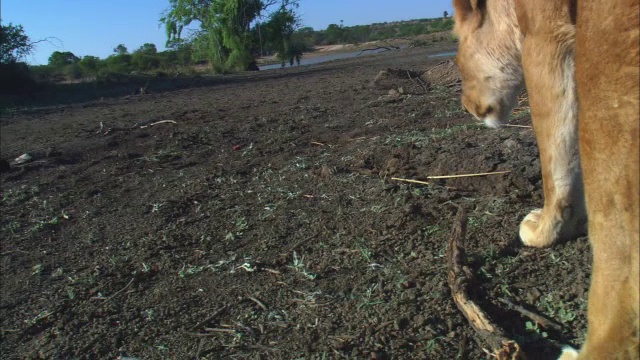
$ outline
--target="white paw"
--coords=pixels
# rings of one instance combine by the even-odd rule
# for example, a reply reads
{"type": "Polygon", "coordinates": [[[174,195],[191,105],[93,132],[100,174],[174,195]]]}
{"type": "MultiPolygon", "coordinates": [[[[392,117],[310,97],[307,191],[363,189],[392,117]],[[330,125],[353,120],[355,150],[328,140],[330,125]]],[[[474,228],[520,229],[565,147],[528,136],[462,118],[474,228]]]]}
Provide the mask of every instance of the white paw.
{"type": "Polygon", "coordinates": [[[578,358],[578,351],[569,346],[565,346],[564,348],[563,346],[562,352],[558,360],[574,360],[578,358]]]}
{"type": "Polygon", "coordinates": [[[524,245],[529,246],[538,246],[536,245],[538,242],[536,236],[536,231],[539,225],[540,220],[542,216],[542,209],[535,209],[528,214],[523,220],[520,225],[519,232],[520,238],[524,245]]]}

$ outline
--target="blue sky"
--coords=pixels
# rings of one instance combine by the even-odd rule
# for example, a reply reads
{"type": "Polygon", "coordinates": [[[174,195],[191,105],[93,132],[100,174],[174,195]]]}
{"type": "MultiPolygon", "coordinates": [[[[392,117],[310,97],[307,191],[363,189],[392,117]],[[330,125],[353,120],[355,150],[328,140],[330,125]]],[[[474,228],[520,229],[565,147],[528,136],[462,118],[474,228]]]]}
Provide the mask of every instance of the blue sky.
{"type": "MultiPolygon", "coordinates": [[[[114,47],[122,42],[131,52],[145,43],[155,43],[159,50],[163,50],[166,39],[164,29],[159,23],[159,19],[168,6],[168,0],[0,0],[0,15],[3,24],[22,24],[27,35],[33,40],[55,37],[50,43],[38,43],[35,53],[26,60],[31,64],[45,64],[53,51],[70,51],[78,56],[92,55],[104,58],[111,54],[114,47]]],[[[441,17],[445,10],[452,14],[452,0],[301,0],[298,12],[305,26],[310,26],[317,30],[325,29],[331,23],[339,24],[342,19],[345,26],[421,18],[441,17]]]]}

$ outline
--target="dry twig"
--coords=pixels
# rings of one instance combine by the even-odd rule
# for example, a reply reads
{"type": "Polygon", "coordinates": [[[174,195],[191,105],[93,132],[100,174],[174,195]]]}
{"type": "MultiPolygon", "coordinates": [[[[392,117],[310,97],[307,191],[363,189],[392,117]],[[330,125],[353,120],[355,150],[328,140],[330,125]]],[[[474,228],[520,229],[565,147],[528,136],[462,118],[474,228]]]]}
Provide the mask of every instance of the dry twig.
{"type": "Polygon", "coordinates": [[[193,330],[198,328],[206,324],[212,320],[223,312],[228,308],[228,305],[224,305],[207,318],[201,321],[195,325],[191,328],[193,330]]]}
{"type": "Polygon", "coordinates": [[[160,121],[154,122],[147,125],[140,125],[137,127],[141,128],[144,128],[153,126],[164,123],[169,123],[176,124],[177,122],[173,120],[162,120],[160,121]]]}
{"type": "Polygon", "coordinates": [[[424,185],[428,185],[430,183],[426,182],[417,180],[400,178],[392,177],[391,180],[399,181],[404,182],[420,184],[424,185]]]}
{"type": "Polygon", "coordinates": [[[524,316],[532,320],[536,323],[547,329],[552,329],[559,332],[562,331],[562,326],[559,324],[541,315],[535,313],[526,309],[521,306],[517,305],[506,299],[499,299],[499,301],[509,306],[513,310],[518,312],[524,316]]]}
{"type": "Polygon", "coordinates": [[[434,176],[429,176],[426,178],[431,179],[449,179],[454,178],[473,177],[484,176],[493,175],[506,174],[512,172],[510,171],[500,171],[496,172],[479,173],[465,174],[454,175],[434,176]]]}
{"type": "Polygon", "coordinates": [[[252,297],[248,297],[246,298],[254,302],[265,311],[269,310],[268,309],[261,301],[256,298],[252,297]]]}
{"type": "MultiPolygon", "coordinates": [[[[127,284],[127,285],[109,297],[104,299],[105,300],[103,304],[107,303],[107,302],[120,294],[126,290],[133,282],[135,278],[132,278],[127,284]]],[[[103,298],[95,298],[97,299],[101,299],[103,298]]]]}
{"type": "Polygon", "coordinates": [[[510,127],[514,127],[523,128],[532,129],[532,126],[523,125],[511,124],[505,124],[502,126],[510,127]]]}

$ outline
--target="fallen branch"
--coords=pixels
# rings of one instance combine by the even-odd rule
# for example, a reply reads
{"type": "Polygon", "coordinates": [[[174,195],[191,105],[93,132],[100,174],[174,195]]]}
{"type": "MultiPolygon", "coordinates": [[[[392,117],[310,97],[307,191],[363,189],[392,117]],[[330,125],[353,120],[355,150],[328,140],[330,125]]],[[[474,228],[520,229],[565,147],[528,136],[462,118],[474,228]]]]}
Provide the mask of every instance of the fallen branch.
{"type": "Polygon", "coordinates": [[[420,184],[424,185],[428,185],[429,183],[427,182],[416,180],[400,178],[392,177],[391,180],[399,181],[404,182],[420,184]]]}
{"type": "Polygon", "coordinates": [[[506,337],[503,330],[497,325],[492,323],[488,317],[480,307],[469,298],[469,289],[474,283],[474,276],[466,265],[466,257],[464,244],[466,233],[466,213],[463,208],[459,208],[453,227],[448,247],[447,260],[449,269],[448,276],[448,283],[455,303],[478,335],[492,350],[486,352],[496,359],[505,360],[521,359],[525,356],[521,352],[518,344],[513,340],[506,337]]]}
{"type": "Polygon", "coordinates": [[[493,175],[506,174],[512,172],[510,171],[501,171],[497,172],[478,173],[468,174],[451,175],[437,176],[429,176],[426,178],[431,179],[447,179],[454,178],[473,177],[484,176],[493,175]]]}

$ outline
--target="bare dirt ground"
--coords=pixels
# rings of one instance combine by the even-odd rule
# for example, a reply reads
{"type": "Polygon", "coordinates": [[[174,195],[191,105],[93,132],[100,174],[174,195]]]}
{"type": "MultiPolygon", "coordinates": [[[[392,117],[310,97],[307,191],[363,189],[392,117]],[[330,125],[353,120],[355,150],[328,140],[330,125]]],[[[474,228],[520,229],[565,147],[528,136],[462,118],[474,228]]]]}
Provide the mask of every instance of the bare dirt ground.
{"type": "MultiPolygon", "coordinates": [[[[3,112],[1,118],[1,157],[9,161],[28,151],[34,160],[1,173],[0,232],[0,351],[3,359],[43,358],[216,359],[487,359],[482,343],[454,304],[447,282],[446,248],[458,205],[468,211],[467,259],[478,280],[472,296],[511,337],[521,343],[533,358],[551,356],[559,344],[581,345],[586,326],[585,313],[591,258],[586,237],[545,250],[526,249],[517,244],[517,224],[528,211],[542,204],[540,167],[533,131],[523,126],[491,130],[478,126],[460,107],[458,88],[436,86],[426,90],[411,79],[400,79],[391,96],[387,87],[371,84],[382,69],[393,68],[421,71],[443,60],[426,56],[443,49],[416,48],[308,67],[230,76],[195,87],[60,106],[3,112]],[[427,186],[390,180],[395,177],[425,180],[427,176],[500,171],[508,174],[431,181],[427,186]],[[508,307],[505,300],[559,323],[559,330],[548,329],[508,307]],[[175,120],[151,126],[124,128],[163,120],[175,120]]],[[[531,125],[526,111],[513,119],[514,124],[531,125]]]]}

